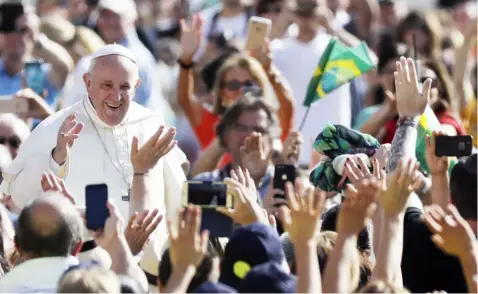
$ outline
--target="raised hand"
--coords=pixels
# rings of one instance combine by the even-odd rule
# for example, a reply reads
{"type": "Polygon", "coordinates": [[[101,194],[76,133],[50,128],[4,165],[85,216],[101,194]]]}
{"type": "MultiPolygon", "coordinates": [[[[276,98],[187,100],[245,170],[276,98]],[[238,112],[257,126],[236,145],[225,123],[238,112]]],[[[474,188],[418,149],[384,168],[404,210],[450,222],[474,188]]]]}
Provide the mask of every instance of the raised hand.
{"type": "Polygon", "coordinates": [[[289,135],[283,145],[282,156],[282,160],[284,164],[289,164],[297,166],[301,150],[304,142],[302,137],[300,133],[296,131],[290,131],[289,135]]]}
{"type": "MultiPolygon", "coordinates": [[[[257,194],[257,190],[254,181],[250,175],[249,171],[246,168],[244,171],[240,168],[242,167],[237,167],[236,170],[231,170],[230,174],[231,178],[237,181],[243,185],[248,189],[249,193],[252,197],[257,194]]],[[[257,201],[257,197],[255,197],[256,202],[257,201]]]]}
{"type": "Polygon", "coordinates": [[[249,170],[251,176],[257,184],[262,178],[265,174],[269,165],[271,158],[272,154],[271,150],[267,151],[265,147],[264,139],[260,133],[254,132],[244,140],[244,145],[240,149],[241,156],[242,166],[249,170]]]}
{"type": "Polygon", "coordinates": [[[269,225],[269,220],[264,214],[262,209],[257,202],[257,193],[254,193],[245,186],[238,181],[231,178],[227,178],[223,181],[227,184],[228,193],[232,194],[234,198],[234,203],[233,208],[217,207],[217,211],[229,217],[237,223],[243,225],[248,225],[253,223],[258,222],[269,225]]]}
{"type": "Polygon", "coordinates": [[[42,175],[41,184],[43,192],[54,191],[55,191],[59,192],[69,200],[71,201],[73,205],[76,205],[76,201],[75,199],[67,189],[64,182],[61,178],[55,176],[52,172],[47,172],[49,173],[43,173],[42,175]]]}
{"type": "Polygon", "coordinates": [[[56,148],[55,146],[53,153],[53,158],[58,165],[63,165],[67,158],[71,147],[73,146],[74,142],[79,136],[80,133],[84,126],[84,124],[76,121],[77,115],[79,115],[75,112],[66,117],[58,132],[56,148]]]}
{"type": "Polygon", "coordinates": [[[267,38],[267,40],[265,40],[265,46],[262,48],[257,48],[250,52],[250,55],[258,60],[261,64],[265,72],[268,73],[271,71],[272,63],[272,54],[270,48],[270,42],[267,38]]]}
{"type": "Polygon", "coordinates": [[[133,213],[125,230],[125,237],[131,251],[135,255],[142,251],[150,236],[155,230],[163,219],[163,215],[159,215],[158,209],[156,209],[151,212],[146,210],[138,214],[137,212],[133,213]]]}
{"type": "Polygon", "coordinates": [[[326,196],[325,192],[317,190],[312,187],[304,188],[300,181],[296,181],[295,186],[289,182],[286,183],[286,195],[288,202],[288,206],[281,206],[279,214],[284,228],[289,234],[290,240],[295,244],[305,244],[315,238],[319,228],[320,217],[324,207],[326,196]]]}
{"type": "Polygon", "coordinates": [[[378,179],[374,178],[363,179],[354,187],[347,185],[344,202],[340,210],[337,222],[337,233],[353,234],[357,234],[366,227],[377,207],[376,201],[380,187],[380,183],[378,179]]]}
{"type": "Polygon", "coordinates": [[[168,153],[175,147],[177,143],[174,139],[176,132],[175,128],[171,128],[166,132],[164,132],[165,127],[161,125],[157,132],[140,148],[138,146],[138,137],[133,137],[132,147],[130,156],[131,162],[133,166],[134,172],[140,174],[144,174],[148,173],[151,169],[155,167],[160,158],[164,156],[168,153]]]}
{"type": "Polygon", "coordinates": [[[202,19],[196,13],[192,17],[192,22],[190,26],[189,26],[184,19],[181,19],[180,22],[181,31],[180,42],[182,52],[181,53],[181,60],[184,62],[192,62],[194,56],[201,44],[202,32],[202,19]]]}
{"type": "Polygon", "coordinates": [[[447,172],[449,166],[448,159],[446,156],[440,157],[435,156],[436,140],[436,136],[445,136],[446,134],[440,131],[434,131],[432,135],[433,139],[428,134],[426,137],[426,160],[431,174],[442,174],[447,172]]]}
{"type": "Polygon", "coordinates": [[[415,159],[404,159],[406,160],[400,161],[396,169],[387,177],[387,188],[382,190],[380,194],[379,201],[383,209],[385,215],[394,217],[397,216],[405,211],[407,201],[412,192],[419,188],[413,186],[414,183],[419,184],[419,182],[415,181],[416,177],[416,170],[418,169],[418,165],[415,159]]]}
{"type": "Polygon", "coordinates": [[[431,87],[432,79],[427,79],[423,84],[422,89],[420,89],[416,70],[414,62],[411,58],[406,58],[402,56],[399,62],[396,63],[396,71],[394,75],[396,87],[397,109],[401,117],[410,117],[417,118],[423,114],[430,98],[431,87]]]}
{"type": "Polygon", "coordinates": [[[196,267],[200,265],[207,251],[207,247],[209,238],[209,232],[206,230],[200,234],[201,217],[202,212],[200,207],[190,205],[186,208],[180,208],[178,215],[178,225],[173,225],[169,220],[168,223],[170,250],[170,257],[173,268],[185,269],[191,266],[196,267]]]}
{"type": "Polygon", "coordinates": [[[28,112],[24,113],[18,113],[19,116],[26,118],[36,118],[43,119],[49,116],[52,112],[49,106],[46,102],[45,99],[47,95],[46,89],[42,95],[42,96],[39,95],[31,89],[26,86],[26,83],[24,88],[23,88],[18,91],[13,95],[13,99],[22,99],[26,101],[28,105],[28,112]]]}
{"type": "Polygon", "coordinates": [[[425,223],[433,234],[432,239],[435,244],[442,250],[447,253],[460,257],[466,256],[476,248],[476,239],[470,226],[459,213],[454,205],[449,204],[445,212],[439,205],[431,205],[424,216],[425,223]]]}

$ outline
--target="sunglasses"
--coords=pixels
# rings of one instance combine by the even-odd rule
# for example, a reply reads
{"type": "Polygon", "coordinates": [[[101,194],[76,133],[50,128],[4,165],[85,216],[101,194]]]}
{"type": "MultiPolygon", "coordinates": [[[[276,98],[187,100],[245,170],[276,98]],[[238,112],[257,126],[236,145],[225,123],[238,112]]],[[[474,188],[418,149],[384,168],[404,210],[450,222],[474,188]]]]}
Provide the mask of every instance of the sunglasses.
{"type": "Polygon", "coordinates": [[[12,137],[0,137],[0,145],[4,145],[8,144],[11,147],[15,149],[19,147],[21,143],[20,139],[18,137],[14,136],[12,137]]]}
{"type": "Polygon", "coordinates": [[[226,82],[225,81],[223,89],[224,88],[225,88],[231,91],[236,91],[244,87],[252,87],[254,84],[255,83],[251,80],[247,80],[243,82],[236,80],[231,80],[226,82]]]}

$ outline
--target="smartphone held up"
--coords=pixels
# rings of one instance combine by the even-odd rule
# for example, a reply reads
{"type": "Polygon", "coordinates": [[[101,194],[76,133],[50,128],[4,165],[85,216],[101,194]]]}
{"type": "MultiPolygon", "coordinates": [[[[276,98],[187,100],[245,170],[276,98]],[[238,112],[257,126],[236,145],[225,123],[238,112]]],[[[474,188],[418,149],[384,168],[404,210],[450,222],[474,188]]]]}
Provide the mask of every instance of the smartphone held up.
{"type": "Polygon", "coordinates": [[[104,228],[106,221],[109,216],[109,211],[107,206],[108,196],[108,188],[106,184],[94,184],[86,186],[85,191],[86,210],[85,213],[86,222],[86,226],[88,230],[95,231],[101,230],[104,228]]]}

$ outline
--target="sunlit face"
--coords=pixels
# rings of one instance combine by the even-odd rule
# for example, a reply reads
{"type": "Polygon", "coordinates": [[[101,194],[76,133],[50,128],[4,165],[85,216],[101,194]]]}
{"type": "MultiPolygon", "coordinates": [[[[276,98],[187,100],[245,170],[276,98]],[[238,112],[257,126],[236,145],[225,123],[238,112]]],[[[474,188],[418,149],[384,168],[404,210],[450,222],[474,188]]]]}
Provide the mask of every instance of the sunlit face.
{"type": "Polygon", "coordinates": [[[126,17],[125,17],[106,9],[102,9],[99,14],[99,16],[97,21],[97,25],[101,36],[107,44],[112,44],[116,42],[121,42],[125,36],[126,32],[127,21],[126,17]]]}
{"type": "Polygon", "coordinates": [[[125,57],[117,55],[111,55],[98,58],[95,61],[95,65],[91,72],[84,75],[84,79],[89,97],[100,119],[108,125],[113,126],[120,124],[126,115],[131,102],[134,98],[135,92],[140,82],[137,65],[131,60],[125,57]]]}
{"type": "Polygon", "coordinates": [[[13,125],[9,124],[1,123],[0,126],[0,144],[6,146],[10,152],[10,153],[13,159],[14,158],[18,155],[19,148],[22,142],[19,135],[15,132],[13,125]]]}
{"type": "Polygon", "coordinates": [[[260,133],[267,138],[265,139],[270,141],[269,130],[269,126],[267,114],[264,110],[260,109],[261,110],[252,110],[243,112],[239,117],[235,124],[236,125],[231,126],[225,134],[224,141],[225,141],[227,150],[230,152],[233,158],[240,158],[240,147],[243,146],[245,139],[254,132],[260,133]]]}
{"type": "Polygon", "coordinates": [[[234,102],[242,96],[244,88],[254,86],[258,86],[257,82],[252,76],[248,70],[241,68],[237,67],[233,67],[225,72],[221,89],[222,90],[221,97],[221,102],[222,106],[226,108],[233,104],[234,102]]]}

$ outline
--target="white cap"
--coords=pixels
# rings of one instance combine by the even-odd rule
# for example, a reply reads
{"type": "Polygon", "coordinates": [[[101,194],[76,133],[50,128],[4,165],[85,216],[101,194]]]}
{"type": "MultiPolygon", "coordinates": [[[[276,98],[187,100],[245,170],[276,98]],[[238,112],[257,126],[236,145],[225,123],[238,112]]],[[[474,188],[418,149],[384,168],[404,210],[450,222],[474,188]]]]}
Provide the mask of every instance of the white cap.
{"type": "Polygon", "coordinates": [[[91,60],[104,56],[113,55],[120,55],[126,57],[130,59],[136,64],[138,64],[134,55],[130,50],[123,46],[118,44],[110,44],[102,47],[92,54],[91,60]]]}
{"type": "Polygon", "coordinates": [[[137,17],[136,3],[132,0],[100,0],[97,7],[100,9],[106,9],[111,11],[119,15],[126,15],[131,17],[134,19],[138,18],[137,17]]]}

